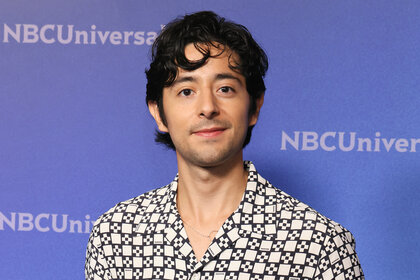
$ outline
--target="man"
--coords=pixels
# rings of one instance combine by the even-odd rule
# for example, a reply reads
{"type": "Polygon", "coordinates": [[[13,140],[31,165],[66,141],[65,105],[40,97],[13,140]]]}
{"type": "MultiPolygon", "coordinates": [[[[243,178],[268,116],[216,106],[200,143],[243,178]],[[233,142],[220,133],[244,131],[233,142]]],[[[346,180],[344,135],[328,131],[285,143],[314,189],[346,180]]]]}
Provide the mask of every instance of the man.
{"type": "Polygon", "coordinates": [[[178,175],[171,184],[118,204],[107,212],[96,222],[88,244],[85,274],[87,279],[344,279],[364,279],[356,253],[353,236],[346,229],[274,187],[258,174],[252,163],[243,161],[242,149],[249,141],[263,103],[265,87],[263,79],[268,66],[266,55],[243,26],[227,21],[211,12],[198,12],[169,23],[156,40],[153,48],[151,65],[147,73],[147,105],[158,126],[157,141],[175,149],[178,166],[178,175]]]}

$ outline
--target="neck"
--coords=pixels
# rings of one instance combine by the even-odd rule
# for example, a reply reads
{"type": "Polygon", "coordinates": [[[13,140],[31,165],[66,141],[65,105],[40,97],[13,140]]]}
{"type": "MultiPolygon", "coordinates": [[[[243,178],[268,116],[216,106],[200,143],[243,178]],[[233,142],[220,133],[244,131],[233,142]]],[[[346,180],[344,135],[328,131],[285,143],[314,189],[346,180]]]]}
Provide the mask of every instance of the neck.
{"type": "Polygon", "coordinates": [[[221,226],[228,216],[230,216],[237,208],[240,202],[246,187],[247,177],[247,173],[243,166],[242,152],[237,156],[226,162],[217,166],[211,167],[200,167],[195,165],[187,164],[178,158],[179,180],[178,184],[177,201],[177,206],[182,219],[201,228],[212,230],[221,226]]]}

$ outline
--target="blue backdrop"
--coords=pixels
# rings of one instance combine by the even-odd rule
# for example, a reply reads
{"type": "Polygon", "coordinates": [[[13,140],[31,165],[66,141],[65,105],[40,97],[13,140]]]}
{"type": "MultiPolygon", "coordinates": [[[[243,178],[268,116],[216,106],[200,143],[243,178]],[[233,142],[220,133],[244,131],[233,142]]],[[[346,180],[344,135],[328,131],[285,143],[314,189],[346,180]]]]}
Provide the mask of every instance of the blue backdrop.
{"type": "Polygon", "coordinates": [[[164,24],[176,16],[195,11],[209,9],[247,26],[266,51],[270,59],[265,102],[251,142],[245,152],[245,158],[254,161],[260,173],[275,185],[348,228],[356,238],[359,257],[367,279],[417,279],[420,274],[419,216],[420,150],[420,3],[416,1],[218,1],[160,1],[104,1],[0,0],[0,279],[83,279],[84,254],[91,223],[102,213],[117,203],[170,182],[176,173],[175,155],[153,143],[154,123],[145,105],[145,69],[148,65],[150,45],[164,24]]]}

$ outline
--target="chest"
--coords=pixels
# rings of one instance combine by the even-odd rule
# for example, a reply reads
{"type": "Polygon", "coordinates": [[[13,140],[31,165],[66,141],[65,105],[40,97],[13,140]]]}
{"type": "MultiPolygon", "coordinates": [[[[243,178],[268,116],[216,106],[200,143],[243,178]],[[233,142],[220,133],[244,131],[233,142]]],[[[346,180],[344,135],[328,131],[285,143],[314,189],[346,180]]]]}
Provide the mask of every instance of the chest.
{"type": "MultiPolygon", "coordinates": [[[[242,237],[229,244],[223,240],[215,240],[203,256],[200,262],[196,260],[193,248],[183,240],[175,237],[171,242],[164,238],[146,235],[137,237],[137,244],[127,242],[123,245],[113,247],[113,257],[107,260],[110,265],[113,279],[288,279],[292,280],[305,279],[304,276],[314,276],[320,246],[305,240],[289,240],[285,241],[270,239],[247,237],[242,237]]],[[[207,247],[203,241],[199,246],[207,247]]]]}

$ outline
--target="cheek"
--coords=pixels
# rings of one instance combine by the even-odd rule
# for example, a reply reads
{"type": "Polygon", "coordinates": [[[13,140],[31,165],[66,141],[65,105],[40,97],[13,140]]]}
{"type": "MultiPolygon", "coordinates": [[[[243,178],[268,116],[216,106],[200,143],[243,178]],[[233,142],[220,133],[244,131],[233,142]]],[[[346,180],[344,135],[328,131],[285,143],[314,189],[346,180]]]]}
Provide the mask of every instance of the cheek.
{"type": "Polygon", "coordinates": [[[172,124],[175,120],[176,122],[176,114],[174,114],[174,108],[173,104],[169,98],[165,96],[165,91],[164,93],[162,103],[163,110],[160,110],[164,113],[163,116],[164,116],[162,120],[164,120],[165,125],[170,129],[171,126],[173,126],[172,124]]]}
{"type": "Polygon", "coordinates": [[[237,107],[237,110],[234,115],[231,115],[231,120],[234,120],[235,124],[236,122],[236,127],[237,127],[239,131],[238,132],[242,133],[242,131],[247,131],[248,128],[250,124],[251,118],[250,120],[249,112],[247,106],[243,106],[243,104],[242,103],[240,107],[237,107]]]}
{"type": "Polygon", "coordinates": [[[186,129],[188,125],[188,120],[189,118],[186,113],[189,111],[185,110],[177,109],[173,107],[172,106],[169,110],[165,110],[166,121],[166,125],[170,133],[170,134],[176,136],[177,132],[182,131],[186,129]]]}
{"type": "Polygon", "coordinates": [[[250,104],[248,101],[246,104],[242,104],[241,109],[242,107],[241,114],[241,119],[242,121],[245,125],[247,128],[250,124],[251,119],[250,110],[250,104]]]}

